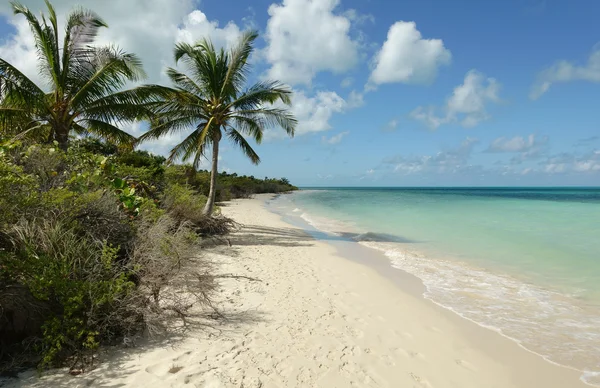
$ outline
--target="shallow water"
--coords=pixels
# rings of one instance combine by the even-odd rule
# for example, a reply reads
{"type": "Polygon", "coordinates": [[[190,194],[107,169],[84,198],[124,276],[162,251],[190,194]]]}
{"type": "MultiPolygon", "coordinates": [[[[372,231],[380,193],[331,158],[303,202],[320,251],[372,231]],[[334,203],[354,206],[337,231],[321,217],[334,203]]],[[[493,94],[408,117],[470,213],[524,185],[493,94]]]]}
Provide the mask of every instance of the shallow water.
{"type": "Polygon", "coordinates": [[[600,257],[600,189],[517,189],[513,188],[475,189],[416,189],[341,189],[307,190],[278,198],[272,203],[292,215],[300,216],[321,230],[349,238],[385,253],[393,266],[418,276],[428,288],[425,297],[465,317],[518,341],[521,345],[553,362],[581,370],[583,381],[600,386],[600,257]]]}

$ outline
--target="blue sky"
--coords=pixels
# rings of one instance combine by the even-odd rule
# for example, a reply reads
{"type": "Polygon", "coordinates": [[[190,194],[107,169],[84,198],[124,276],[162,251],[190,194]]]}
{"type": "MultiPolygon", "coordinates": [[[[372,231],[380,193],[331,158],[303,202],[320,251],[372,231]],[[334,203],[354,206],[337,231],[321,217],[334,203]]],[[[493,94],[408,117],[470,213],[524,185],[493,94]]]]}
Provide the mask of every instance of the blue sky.
{"type": "MultiPolygon", "coordinates": [[[[166,82],[162,73],[165,66],[172,65],[171,52],[175,40],[194,40],[207,35],[220,45],[229,46],[245,28],[257,28],[262,35],[253,58],[255,80],[274,76],[290,84],[296,94],[292,109],[300,122],[296,138],[288,140],[275,130],[268,131],[266,141],[256,148],[263,162],[255,167],[230,145],[224,143],[220,168],[249,175],[285,177],[302,186],[539,185],[600,185],[600,26],[597,22],[600,6],[598,1],[561,2],[532,0],[493,2],[476,1],[291,0],[242,2],[238,0],[153,0],[142,2],[104,1],[100,6],[92,0],[78,2],[102,15],[111,27],[101,35],[101,41],[112,42],[142,57],[151,82],[166,82]]],[[[0,55],[36,78],[35,55],[23,21],[10,15],[7,5],[0,5],[0,55]]],[[[165,153],[179,138],[173,137],[145,146],[154,152],[165,153]]],[[[60,0],[53,2],[63,15],[75,2],[60,0]]],[[[42,9],[40,0],[23,1],[33,9],[42,9]]],[[[138,135],[146,129],[142,124],[127,129],[138,135]]]]}

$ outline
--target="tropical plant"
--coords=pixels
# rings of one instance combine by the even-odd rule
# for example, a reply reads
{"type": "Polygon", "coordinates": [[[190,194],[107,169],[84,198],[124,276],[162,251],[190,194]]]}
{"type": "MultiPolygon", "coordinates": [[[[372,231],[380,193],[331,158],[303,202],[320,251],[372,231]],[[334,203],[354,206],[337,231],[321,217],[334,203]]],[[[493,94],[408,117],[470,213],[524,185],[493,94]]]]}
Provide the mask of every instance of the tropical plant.
{"type": "Polygon", "coordinates": [[[41,21],[26,7],[16,2],[11,2],[14,13],[25,17],[32,31],[39,61],[40,74],[47,82],[48,89],[39,86],[7,61],[0,59],[0,128],[18,132],[19,137],[34,135],[48,141],[57,141],[63,150],[67,148],[70,133],[95,135],[117,143],[132,143],[134,138],[116,126],[123,123],[146,117],[148,112],[136,90],[120,91],[129,81],[136,81],[145,77],[140,60],[133,54],[124,52],[113,46],[95,46],[94,42],[101,27],[108,27],[106,23],[92,11],[81,9],[75,10],[68,15],[63,40],[59,40],[57,16],[53,6],[46,0],[48,15],[42,14],[41,21]]]}
{"type": "Polygon", "coordinates": [[[169,157],[170,161],[181,159],[185,161],[193,158],[193,167],[197,168],[208,147],[212,145],[212,163],[209,195],[204,210],[204,215],[210,215],[214,208],[218,167],[219,143],[225,135],[256,165],[261,160],[244,136],[249,136],[260,144],[264,129],[271,127],[282,127],[290,137],[294,135],[296,120],[288,109],[275,106],[277,101],[290,106],[291,89],[277,81],[261,81],[244,90],[250,67],[248,60],[258,34],[251,30],[242,36],[237,46],[228,51],[222,49],[216,50],[211,41],[204,38],[194,45],[183,43],[176,44],[174,52],[176,62],[183,61],[189,75],[172,68],[167,69],[167,74],[173,83],[175,88],[167,88],[155,85],[142,87],[143,94],[150,92],[159,97],[151,106],[155,116],[149,131],[140,137],[141,141],[156,139],[168,134],[191,128],[192,132],[179,144],[172,149],[169,157]]]}

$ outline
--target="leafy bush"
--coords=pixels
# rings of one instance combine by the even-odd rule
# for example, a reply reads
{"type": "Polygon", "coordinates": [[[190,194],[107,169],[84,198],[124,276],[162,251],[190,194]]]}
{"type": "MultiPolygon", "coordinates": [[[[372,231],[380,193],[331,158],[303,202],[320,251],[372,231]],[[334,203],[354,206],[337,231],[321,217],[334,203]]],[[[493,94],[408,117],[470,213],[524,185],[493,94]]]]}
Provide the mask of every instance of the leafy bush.
{"type": "Polygon", "coordinates": [[[206,196],[197,194],[195,191],[188,187],[177,184],[168,186],[165,190],[162,200],[162,206],[170,216],[174,218],[177,222],[182,223],[188,221],[195,225],[201,222],[205,217],[203,214],[203,210],[207,200],[206,196]]]}
{"type": "MultiPolygon", "coordinates": [[[[40,145],[25,139],[0,146],[0,308],[0,372],[23,365],[57,365],[70,358],[72,366],[84,367],[90,359],[89,354],[103,343],[112,343],[141,332],[152,333],[172,327],[172,318],[186,323],[191,305],[199,303],[212,307],[211,298],[216,286],[212,264],[200,255],[201,237],[226,234],[237,227],[234,221],[217,214],[208,218],[202,214],[207,200],[210,178],[209,171],[197,171],[189,166],[165,165],[165,158],[142,151],[127,151],[93,139],[74,140],[66,153],[59,150],[54,144],[40,145]]],[[[285,180],[261,179],[222,173],[218,177],[218,201],[224,201],[270,190],[277,192],[294,190],[285,180]]]]}
{"type": "Polygon", "coordinates": [[[58,220],[45,219],[41,220],[22,221],[10,228],[7,234],[12,248],[2,253],[2,278],[11,279],[26,287],[37,300],[45,302],[50,306],[42,327],[42,341],[40,349],[42,356],[42,365],[51,365],[57,358],[74,354],[79,361],[85,352],[93,350],[97,347],[102,336],[119,326],[119,320],[106,322],[106,318],[111,310],[133,289],[134,283],[129,280],[129,272],[116,261],[117,247],[113,247],[101,241],[82,237],[72,228],[58,220]]]}

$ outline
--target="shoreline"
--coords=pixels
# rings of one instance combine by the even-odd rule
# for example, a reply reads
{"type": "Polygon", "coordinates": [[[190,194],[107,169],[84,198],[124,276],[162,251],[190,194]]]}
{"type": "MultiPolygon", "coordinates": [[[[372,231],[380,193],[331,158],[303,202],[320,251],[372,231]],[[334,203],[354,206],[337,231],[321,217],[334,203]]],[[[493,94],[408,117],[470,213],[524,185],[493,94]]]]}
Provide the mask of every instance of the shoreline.
{"type": "MultiPolygon", "coordinates": [[[[551,365],[573,371],[579,374],[578,380],[585,386],[591,387],[600,386],[594,379],[598,378],[599,374],[586,368],[555,360],[549,355],[537,350],[525,341],[521,341],[520,337],[505,333],[500,325],[488,324],[471,317],[451,304],[446,304],[435,297],[426,282],[417,275],[394,263],[394,256],[398,251],[409,256],[415,255],[415,251],[404,248],[399,244],[393,247],[394,240],[381,240],[388,245],[371,245],[371,240],[362,240],[360,236],[372,233],[366,229],[331,218],[324,217],[315,219],[314,215],[319,213],[306,213],[305,209],[294,208],[292,213],[287,207],[287,201],[283,207],[278,201],[271,205],[269,200],[265,201],[267,209],[281,216],[284,220],[304,229],[313,229],[318,232],[313,235],[318,239],[322,234],[334,234],[349,244],[340,246],[338,239],[325,238],[327,243],[336,247],[340,256],[373,268],[382,276],[391,280],[403,291],[423,299],[448,312],[460,320],[465,320],[489,332],[499,335],[517,345],[521,349],[538,357],[551,365]],[[362,251],[362,257],[357,257],[357,251],[362,251]]],[[[425,257],[422,251],[416,254],[425,257]]],[[[544,341],[548,338],[542,336],[541,337],[544,341]]],[[[300,205],[295,204],[290,208],[300,205]]],[[[467,307],[466,312],[470,312],[467,307]]],[[[567,343],[567,339],[562,343],[567,343]]]]}
{"type": "MultiPolygon", "coordinates": [[[[378,274],[392,282],[402,291],[431,304],[449,314],[449,319],[456,320],[458,325],[464,325],[464,321],[477,327],[477,331],[484,331],[477,336],[498,336],[516,345],[521,349],[537,357],[555,367],[581,374],[577,380],[581,386],[591,387],[595,386],[584,382],[581,377],[587,372],[569,366],[560,364],[549,359],[545,356],[525,347],[519,340],[504,334],[497,328],[484,325],[459,313],[450,307],[444,305],[425,295],[427,287],[420,278],[400,268],[392,267],[389,259],[383,251],[363,245],[356,241],[349,239],[326,241],[324,242],[335,247],[338,255],[343,258],[374,269],[378,274]]],[[[300,218],[303,225],[299,225],[273,210],[268,208],[267,203],[281,194],[276,194],[262,200],[266,210],[278,215],[283,221],[304,228],[311,228],[319,234],[324,233],[304,219],[300,218]]],[[[463,328],[468,334],[473,335],[473,328],[463,328]]],[[[496,346],[486,346],[492,354],[496,346]]],[[[308,231],[315,239],[320,240],[317,235],[308,231]]],[[[482,341],[488,344],[495,341],[482,341]]]]}
{"type": "Polygon", "coordinates": [[[33,374],[24,374],[9,387],[125,386],[164,387],[194,386],[199,387],[342,387],[357,386],[466,387],[528,387],[569,388],[586,387],[576,371],[554,365],[507,338],[462,317],[425,298],[422,293],[424,286],[418,278],[400,270],[393,270],[385,256],[355,242],[318,240],[306,231],[288,223],[264,205],[272,195],[260,195],[254,199],[234,200],[223,207],[222,212],[245,227],[228,237],[231,247],[219,247],[202,252],[218,264],[219,273],[232,275],[222,280],[218,303],[224,317],[221,321],[210,322],[161,342],[156,341],[128,349],[119,348],[106,350],[99,368],[79,376],[71,376],[60,370],[48,372],[40,379],[33,374]]]}

